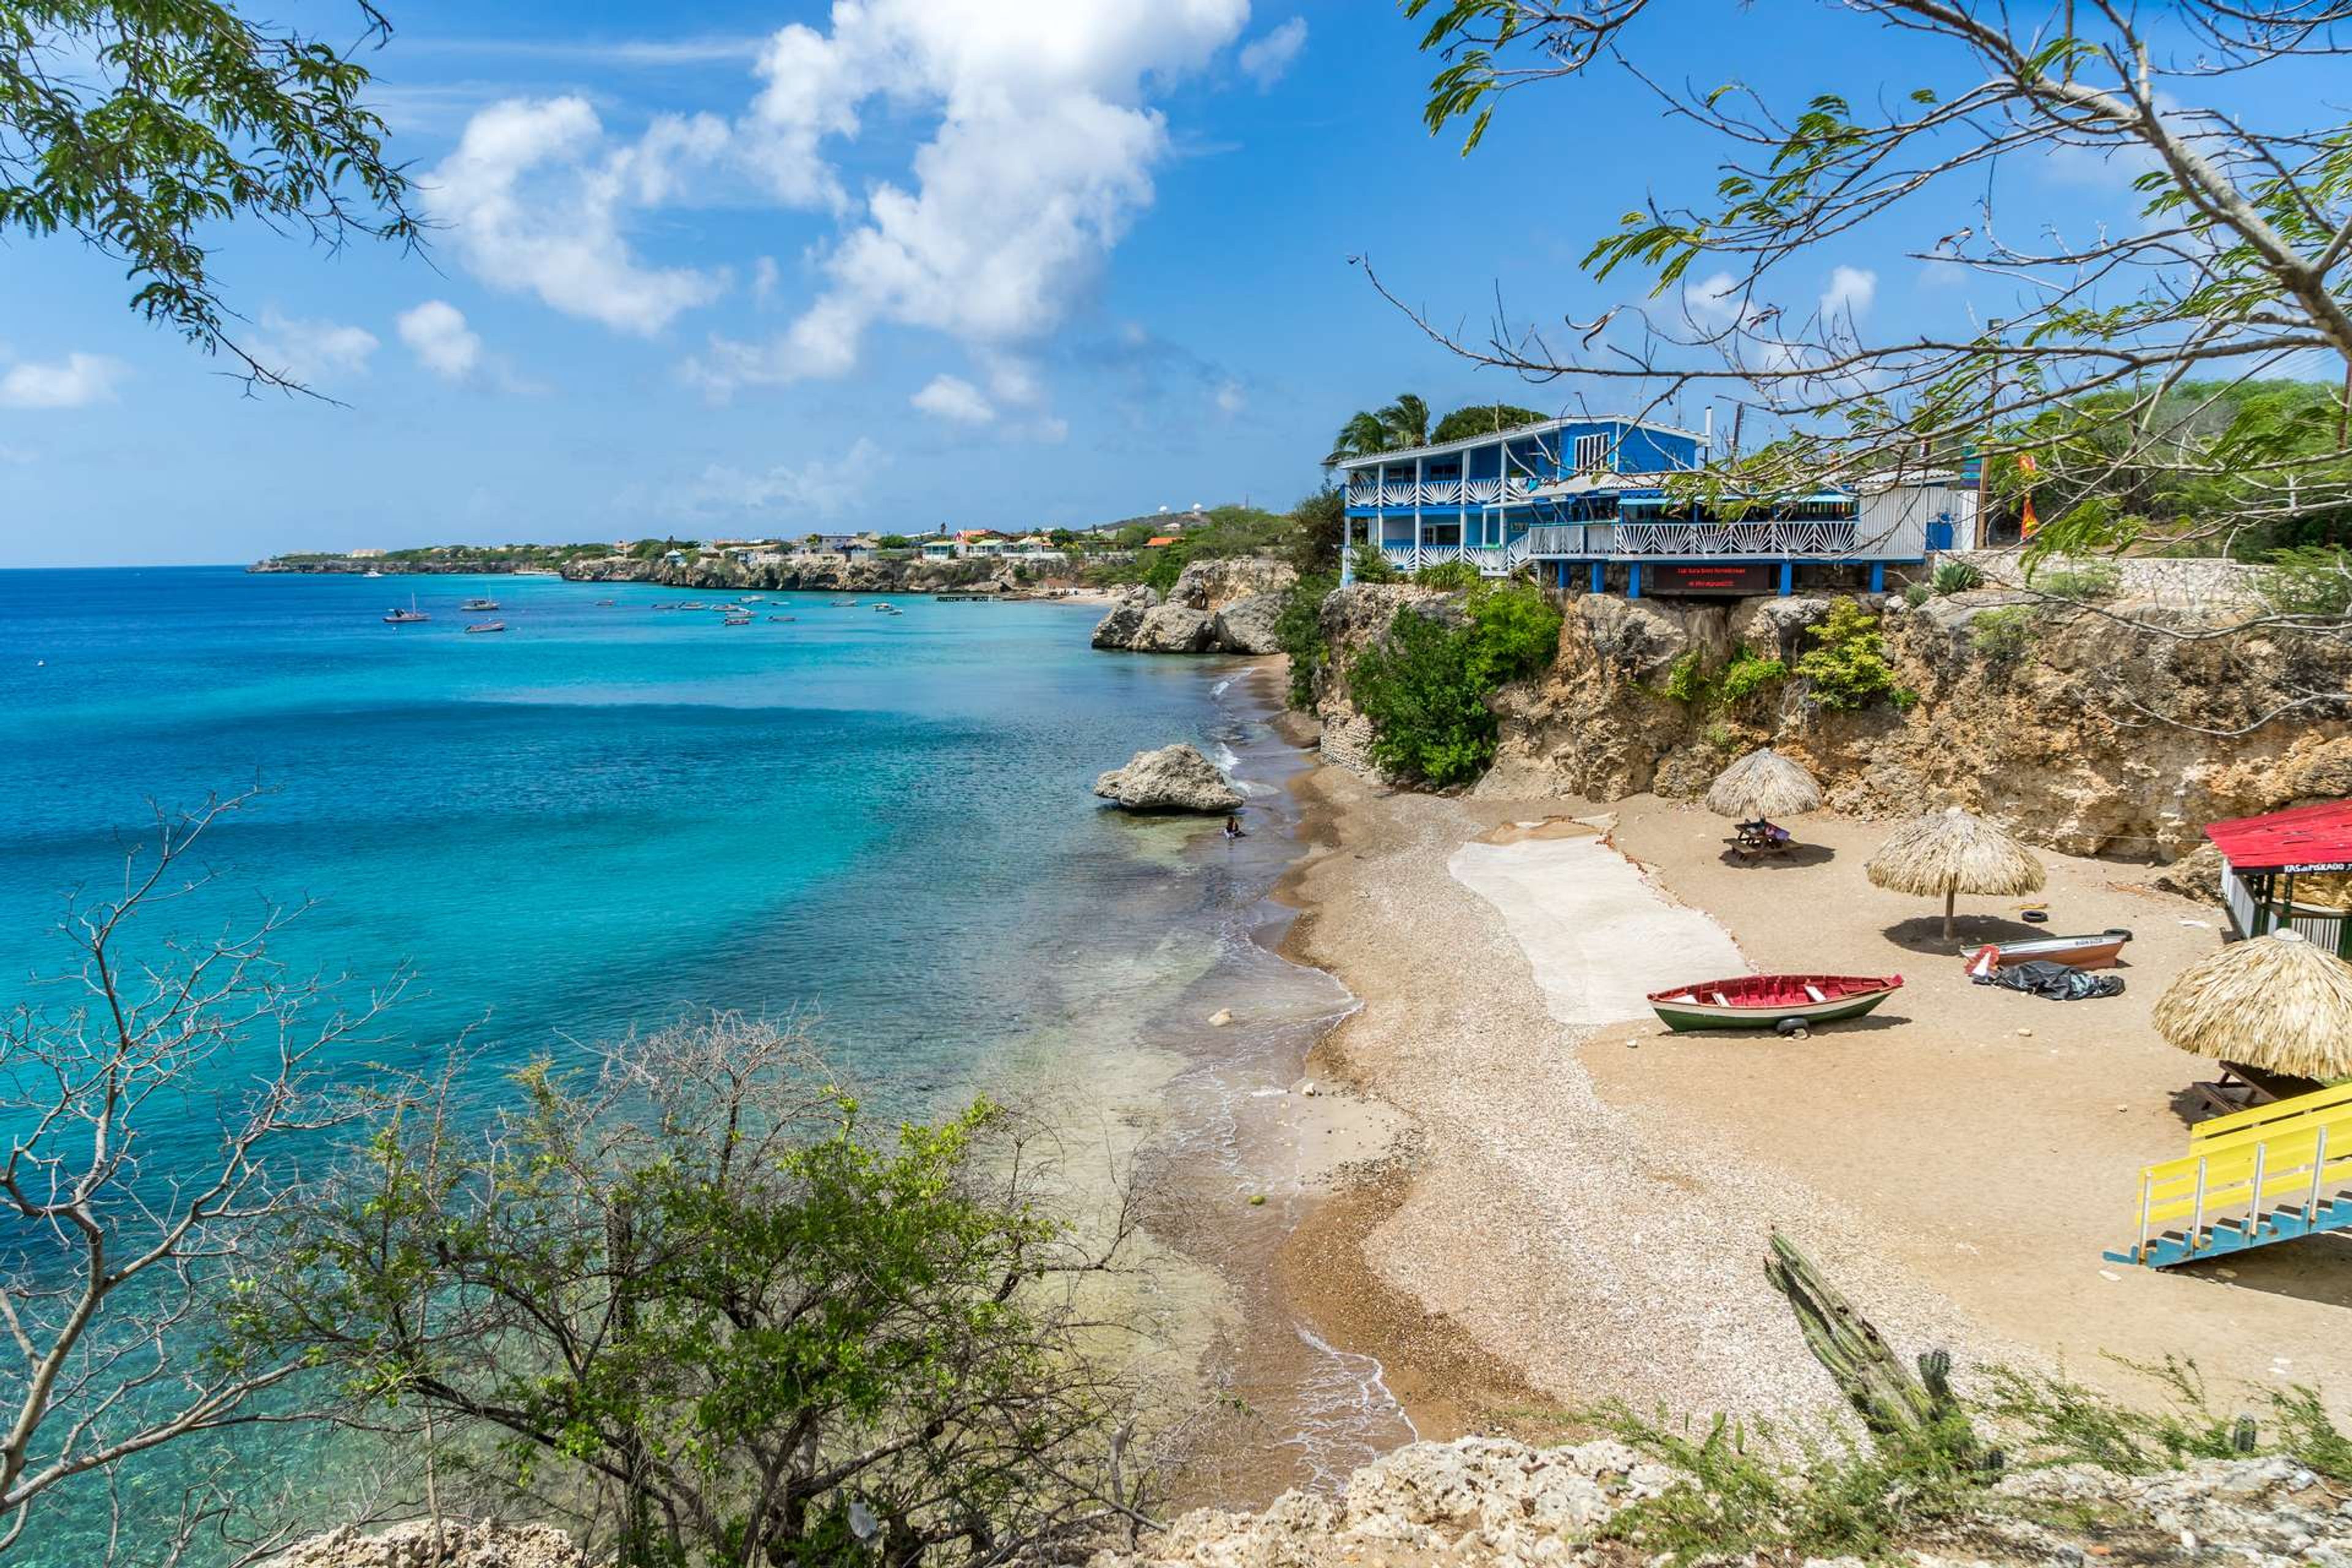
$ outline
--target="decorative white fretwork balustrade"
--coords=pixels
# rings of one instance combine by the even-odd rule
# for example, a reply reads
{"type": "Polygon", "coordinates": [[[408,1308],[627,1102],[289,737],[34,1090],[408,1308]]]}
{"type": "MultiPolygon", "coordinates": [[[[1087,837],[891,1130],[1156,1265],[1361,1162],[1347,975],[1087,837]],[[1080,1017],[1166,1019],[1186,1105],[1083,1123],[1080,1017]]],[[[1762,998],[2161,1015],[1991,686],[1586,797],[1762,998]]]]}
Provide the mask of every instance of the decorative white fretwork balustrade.
{"type": "Polygon", "coordinates": [[[1835,520],[1768,521],[1726,523],[1695,522],[1619,522],[1613,525],[1612,554],[1623,557],[1760,556],[1834,558],[1853,554],[1858,542],[1858,522],[1853,519],[1835,520]]]}

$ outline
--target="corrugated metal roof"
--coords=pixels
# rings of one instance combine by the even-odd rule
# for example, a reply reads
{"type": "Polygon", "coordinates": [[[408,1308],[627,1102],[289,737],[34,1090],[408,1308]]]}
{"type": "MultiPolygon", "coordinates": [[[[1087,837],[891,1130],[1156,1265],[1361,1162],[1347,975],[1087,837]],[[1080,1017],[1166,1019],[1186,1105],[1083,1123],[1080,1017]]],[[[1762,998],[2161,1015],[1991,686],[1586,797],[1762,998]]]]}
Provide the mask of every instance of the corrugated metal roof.
{"type": "Polygon", "coordinates": [[[1449,454],[1504,440],[1548,436],[1571,426],[1616,425],[1705,442],[1705,434],[1654,421],[1617,415],[1585,415],[1554,419],[1448,442],[1346,459],[1332,466],[1344,469],[1412,461],[1435,455],[1449,454]]]}
{"type": "Polygon", "coordinates": [[[2336,801],[2208,825],[2203,831],[2236,869],[2280,870],[2291,868],[2332,867],[2352,863],[2352,801],[2336,801]]]}

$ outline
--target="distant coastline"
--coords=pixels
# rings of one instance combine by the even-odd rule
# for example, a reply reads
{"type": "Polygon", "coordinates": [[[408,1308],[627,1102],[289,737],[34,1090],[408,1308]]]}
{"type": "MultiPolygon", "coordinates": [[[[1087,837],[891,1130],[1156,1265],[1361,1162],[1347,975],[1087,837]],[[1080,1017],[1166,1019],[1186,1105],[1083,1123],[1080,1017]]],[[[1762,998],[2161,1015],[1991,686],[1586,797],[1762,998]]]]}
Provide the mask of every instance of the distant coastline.
{"type": "Polygon", "coordinates": [[[248,574],[366,576],[535,575],[583,583],[643,584],[697,590],[727,589],[866,593],[963,591],[991,595],[1067,597],[1080,585],[1076,564],[975,557],[936,559],[898,554],[789,553],[772,551],[646,557],[611,552],[593,553],[572,546],[520,546],[493,548],[446,547],[394,553],[296,553],[268,558],[246,567],[248,574]]]}

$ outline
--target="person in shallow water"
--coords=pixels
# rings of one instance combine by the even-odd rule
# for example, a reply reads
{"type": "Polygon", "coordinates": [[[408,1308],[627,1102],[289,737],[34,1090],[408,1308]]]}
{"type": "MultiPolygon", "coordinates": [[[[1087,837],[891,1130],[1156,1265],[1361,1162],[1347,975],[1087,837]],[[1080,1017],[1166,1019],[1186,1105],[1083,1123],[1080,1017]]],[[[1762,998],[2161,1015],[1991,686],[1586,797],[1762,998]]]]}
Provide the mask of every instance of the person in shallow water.
{"type": "Polygon", "coordinates": [[[1242,827],[1237,816],[1228,815],[1223,826],[1223,834],[1229,840],[1240,838],[1246,836],[1245,830],[1242,827]]]}

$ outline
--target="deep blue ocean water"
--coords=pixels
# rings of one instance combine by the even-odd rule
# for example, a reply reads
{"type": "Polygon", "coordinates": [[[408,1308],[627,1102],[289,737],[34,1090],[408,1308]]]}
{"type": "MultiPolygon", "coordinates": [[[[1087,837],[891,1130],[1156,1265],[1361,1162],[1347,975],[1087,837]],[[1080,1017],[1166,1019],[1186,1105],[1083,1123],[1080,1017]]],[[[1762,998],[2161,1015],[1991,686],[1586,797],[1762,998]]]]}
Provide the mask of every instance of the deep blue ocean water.
{"type": "MultiPolygon", "coordinates": [[[[265,575],[209,568],[0,573],[0,1004],[68,996],[28,985],[71,957],[53,931],[68,889],[112,879],[151,814],[259,784],[268,794],[215,828],[201,858],[218,881],[145,932],[201,931],[267,898],[318,900],[273,945],[291,965],[378,983],[404,965],[414,974],[379,1054],[427,1066],[462,1029],[483,1052],[480,1073],[708,1007],[816,1011],[829,1053],[892,1105],[916,1110],[979,1082],[1118,1047],[1230,952],[1281,855],[1271,834],[1227,855],[1192,825],[1126,819],[1091,798],[1095,773],[1171,739],[1246,750],[1267,743],[1218,662],[1107,655],[1087,647],[1095,610],[1049,604],[943,604],[907,595],[896,617],[815,595],[772,595],[742,628],[710,613],[656,608],[692,596],[677,590],[530,579],[265,575]],[[495,595],[506,634],[466,637],[461,598],[495,595]],[[430,623],[393,627],[380,617],[414,591],[430,623]]],[[[59,1517],[28,1563],[79,1563],[91,1538],[59,1517]]],[[[152,1160],[207,1130],[162,1130],[152,1160]]]]}

